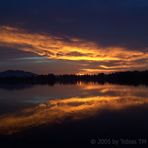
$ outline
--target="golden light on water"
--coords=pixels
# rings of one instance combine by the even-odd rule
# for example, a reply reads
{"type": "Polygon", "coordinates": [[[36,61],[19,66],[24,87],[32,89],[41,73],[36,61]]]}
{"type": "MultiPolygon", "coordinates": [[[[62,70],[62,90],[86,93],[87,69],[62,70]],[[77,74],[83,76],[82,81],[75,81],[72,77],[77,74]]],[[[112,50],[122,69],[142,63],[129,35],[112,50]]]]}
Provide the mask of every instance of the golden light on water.
{"type": "Polygon", "coordinates": [[[91,84],[89,85],[91,86],[82,84],[78,86],[87,91],[87,93],[97,90],[101,94],[97,96],[95,95],[91,95],[87,94],[87,96],[81,97],[62,98],[60,99],[51,99],[47,102],[45,103],[41,103],[34,107],[27,108],[22,110],[18,113],[7,114],[0,117],[0,134],[11,134],[22,131],[29,128],[30,127],[38,127],[38,126],[54,124],[61,123],[68,117],[69,120],[78,120],[95,116],[99,116],[103,110],[114,110],[116,111],[130,107],[139,106],[139,105],[148,104],[148,98],[143,98],[138,95],[137,94],[142,91],[142,87],[141,89],[137,88],[137,90],[133,87],[126,88],[114,85],[95,85],[91,84]],[[122,94],[126,92],[126,97],[122,94]],[[115,95],[109,95],[110,93],[115,95]]]}

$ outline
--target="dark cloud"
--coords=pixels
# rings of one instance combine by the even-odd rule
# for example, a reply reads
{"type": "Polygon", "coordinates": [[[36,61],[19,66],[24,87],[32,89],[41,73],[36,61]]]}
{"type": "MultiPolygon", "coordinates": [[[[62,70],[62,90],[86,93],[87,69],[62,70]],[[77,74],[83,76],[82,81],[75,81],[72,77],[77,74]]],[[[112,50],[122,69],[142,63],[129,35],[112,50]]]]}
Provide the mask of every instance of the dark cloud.
{"type": "Polygon", "coordinates": [[[5,25],[3,24],[25,27],[25,28],[35,32],[45,32],[62,35],[74,36],[98,42],[104,46],[125,46],[131,49],[135,49],[144,48],[148,47],[147,37],[148,35],[147,27],[148,25],[148,0],[126,0],[122,1],[116,0],[64,0],[46,0],[42,1],[38,0],[15,0],[11,1],[5,0],[1,0],[0,5],[0,14],[1,22],[0,24],[5,25]]]}
{"type": "Polygon", "coordinates": [[[35,57],[36,55],[34,53],[21,51],[19,50],[7,47],[0,46],[0,62],[4,61],[8,61],[12,59],[20,58],[29,57],[35,57]]]}
{"type": "MultiPolygon", "coordinates": [[[[128,50],[139,51],[144,53],[148,53],[148,44],[147,40],[148,32],[148,1],[146,0],[78,0],[43,0],[45,1],[37,0],[0,0],[0,26],[10,26],[18,28],[22,28],[33,34],[35,33],[40,34],[42,33],[60,37],[63,42],[74,43],[70,39],[78,38],[87,41],[91,41],[96,42],[106,53],[106,47],[124,47],[128,50]]],[[[38,62],[43,67],[42,71],[47,72],[47,68],[49,64],[46,59],[42,59],[32,58],[33,57],[39,57],[39,56],[30,52],[20,51],[12,48],[0,47],[0,68],[3,69],[12,68],[16,68],[29,69],[34,68],[35,71],[39,72],[37,64],[38,62]],[[19,64],[13,60],[15,59],[19,60],[19,64]],[[9,64],[12,66],[11,68],[9,64]]],[[[112,61],[112,63],[105,61],[95,62],[84,62],[83,60],[84,65],[82,67],[82,62],[78,61],[73,64],[73,72],[78,71],[82,68],[97,69],[98,67],[103,69],[109,67],[119,68],[118,65],[126,65],[130,67],[130,63],[127,64],[123,57],[123,61],[112,61]],[[98,66],[102,65],[102,67],[98,66]]],[[[69,72],[71,61],[69,65],[65,60],[64,62],[56,60],[57,61],[48,60],[52,63],[50,63],[49,71],[52,71],[56,73],[63,71],[62,68],[65,69],[65,73],[69,72]],[[55,68],[58,61],[62,66],[58,69],[55,68]]],[[[66,54],[59,52],[56,56],[73,56],[77,57],[82,56],[86,56],[82,53],[78,52],[70,52],[66,54]]],[[[135,61],[139,67],[144,69],[147,64],[148,60],[143,58],[135,61]],[[144,67],[143,68],[140,64],[143,63],[144,67]]],[[[45,55],[48,55],[48,57],[53,56],[52,52],[45,50],[45,55]]],[[[132,58],[136,58],[135,55],[128,55],[132,58]]],[[[28,46],[26,45],[18,45],[21,46],[28,46]]]]}
{"type": "Polygon", "coordinates": [[[10,47],[4,47],[0,46],[0,71],[2,71],[10,69],[17,69],[29,71],[34,72],[40,74],[57,73],[55,74],[64,73],[70,73],[68,74],[74,73],[78,73],[83,66],[83,63],[82,65],[78,62],[67,61],[61,60],[50,60],[46,57],[44,57],[38,56],[38,55],[31,52],[19,51],[21,50],[14,49],[10,47]],[[58,64],[58,68],[57,66],[58,64]]]}
{"type": "Polygon", "coordinates": [[[85,56],[87,55],[79,52],[69,52],[69,53],[65,55],[70,56],[85,56]]]}

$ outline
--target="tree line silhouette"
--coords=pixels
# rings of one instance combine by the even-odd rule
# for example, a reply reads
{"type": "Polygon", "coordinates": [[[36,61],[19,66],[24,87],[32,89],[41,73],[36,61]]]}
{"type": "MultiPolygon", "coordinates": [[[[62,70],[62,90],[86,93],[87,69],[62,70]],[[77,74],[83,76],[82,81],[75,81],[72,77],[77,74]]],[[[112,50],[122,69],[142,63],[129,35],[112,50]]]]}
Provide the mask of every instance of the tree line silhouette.
{"type": "Polygon", "coordinates": [[[104,84],[105,83],[121,84],[136,85],[145,84],[143,85],[148,85],[148,70],[144,71],[134,71],[118,72],[107,74],[101,73],[92,75],[86,74],[88,75],[76,75],[72,74],[70,75],[66,74],[62,75],[56,75],[52,74],[44,75],[37,75],[29,77],[10,77],[0,78],[0,84],[45,84],[54,85],[55,83],[64,84],[76,84],[80,82],[88,83],[91,82],[104,84]]]}

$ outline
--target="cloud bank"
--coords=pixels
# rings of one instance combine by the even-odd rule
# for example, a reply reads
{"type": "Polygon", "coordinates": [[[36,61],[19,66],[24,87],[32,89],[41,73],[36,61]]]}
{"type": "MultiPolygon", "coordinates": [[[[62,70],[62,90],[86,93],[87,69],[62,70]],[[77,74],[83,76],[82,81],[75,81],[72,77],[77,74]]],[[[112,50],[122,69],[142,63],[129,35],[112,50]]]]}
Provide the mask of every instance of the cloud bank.
{"type": "Polygon", "coordinates": [[[48,57],[49,60],[56,60],[73,61],[78,62],[82,64],[84,64],[79,71],[79,73],[85,73],[108,72],[118,71],[131,70],[142,70],[147,68],[148,64],[148,54],[147,49],[139,51],[135,50],[131,50],[127,48],[123,47],[114,46],[108,47],[103,47],[97,43],[77,38],[68,37],[54,36],[50,34],[40,33],[31,33],[28,31],[18,28],[7,26],[0,26],[0,46],[7,47],[19,50],[25,52],[33,53],[39,56],[44,57],[48,57]]]}

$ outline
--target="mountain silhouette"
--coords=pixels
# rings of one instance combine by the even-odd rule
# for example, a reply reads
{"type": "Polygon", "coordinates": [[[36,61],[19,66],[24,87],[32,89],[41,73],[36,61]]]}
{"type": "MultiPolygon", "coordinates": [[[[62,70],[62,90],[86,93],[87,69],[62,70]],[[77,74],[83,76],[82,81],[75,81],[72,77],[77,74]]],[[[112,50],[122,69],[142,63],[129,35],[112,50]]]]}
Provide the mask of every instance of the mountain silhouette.
{"type": "Polygon", "coordinates": [[[38,75],[33,73],[20,70],[6,70],[8,71],[0,72],[0,78],[14,77],[22,78],[21,77],[23,78],[24,77],[31,77],[36,76],[38,75]]]}

